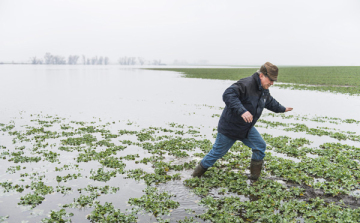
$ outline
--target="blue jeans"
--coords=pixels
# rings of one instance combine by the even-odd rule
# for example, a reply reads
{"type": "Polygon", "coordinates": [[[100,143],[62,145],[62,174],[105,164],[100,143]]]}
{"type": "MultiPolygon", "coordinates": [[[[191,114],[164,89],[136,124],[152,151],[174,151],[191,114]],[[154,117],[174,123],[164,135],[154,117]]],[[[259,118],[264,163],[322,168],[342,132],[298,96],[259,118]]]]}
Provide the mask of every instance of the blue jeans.
{"type": "MultiPolygon", "coordinates": [[[[224,156],[236,141],[236,140],[230,138],[218,132],[217,137],[213,146],[212,150],[205,156],[201,162],[201,166],[204,168],[208,168],[212,166],[216,161],[224,156]]],[[[248,138],[241,140],[244,144],[252,149],[252,159],[256,161],[261,161],[265,157],[266,143],[254,126],[249,130],[248,138]]]]}

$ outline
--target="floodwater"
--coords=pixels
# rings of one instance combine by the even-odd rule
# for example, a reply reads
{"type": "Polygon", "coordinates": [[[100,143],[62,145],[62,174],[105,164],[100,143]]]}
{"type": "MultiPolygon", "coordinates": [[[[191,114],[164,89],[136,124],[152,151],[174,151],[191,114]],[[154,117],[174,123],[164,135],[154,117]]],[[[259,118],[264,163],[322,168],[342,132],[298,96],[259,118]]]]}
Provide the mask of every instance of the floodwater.
{"type": "MultiPolygon", "coordinates": [[[[212,114],[221,114],[221,109],[224,105],[222,98],[223,91],[235,81],[225,80],[187,79],[177,72],[147,70],[124,66],[55,66],[17,65],[0,65],[0,123],[8,123],[12,120],[24,125],[30,122],[30,114],[39,114],[55,116],[72,120],[89,122],[100,119],[103,123],[117,121],[123,125],[127,122],[133,122],[142,129],[150,126],[163,127],[172,122],[192,126],[201,127],[201,133],[213,141],[212,133],[213,128],[217,126],[218,118],[213,118],[212,114]]],[[[290,114],[313,117],[320,116],[359,120],[360,97],[321,92],[279,89],[275,85],[270,90],[272,96],[285,106],[295,108],[290,114]]],[[[46,205],[40,205],[31,210],[21,207],[17,205],[21,194],[15,193],[3,193],[0,187],[0,216],[10,215],[8,222],[31,222],[38,221],[47,216],[50,210],[59,210],[59,203],[64,202],[61,194],[51,194],[46,196],[46,205]]],[[[171,220],[183,219],[187,213],[185,209],[193,209],[198,215],[205,209],[197,204],[200,199],[181,183],[190,176],[191,171],[182,171],[182,180],[159,185],[160,189],[165,190],[177,195],[175,199],[182,205],[171,213],[171,220]]],[[[129,207],[126,203],[130,197],[141,197],[146,184],[130,179],[117,177],[106,183],[112,186],[120,187],[120,191],[115,195],[104,195],[99,198],[101,202],[110,201],[123,211],[129,207]]],[[[359,134],[358,126],[345,124],[341,125],[336,125],[308,122],[308,126],[325,126],[339,129],[343,131],[353,131],[359,134]]],[[[275,136],[286,134],[293,137],[304,137],[306,133],[294,133],[273,129],[258,128],[260,133],[269,133],[275,136]]],[[[0,172],[0,183],[9,180],[16,181],[4,171],[12,164],[3,160],[0,172]]],[[[317,146],[325,142],[337,142],[337,140],[326,137],[306,136],[313,142],[312,146],[317,146]]],[[[70,211],[74,213],[73,222],[84,222],[84,217],[91,212],[86,210],[70,211]]],[[[68,186],[86,187],[90,180],[82,178],[75,182],[69,181],[68,186]]],[[[26,166],[34,171],[45,169],[54,169],[54,163],[43,167],[33,163],[26,166]]],[[[139,217],[139,222],[153,222],[157,220],[153,217],[145,215],[139,217]]],[[[3,135],[0,139],[0,145],[11,145],[11,139],[3,135]]],[[[125,155],[141,151],[140,147],[124,150],[125,155]]],[[[95,163],[88,162],[82,168],[90,170],[95,163]]],[[[69,194],[66,200],[70,202],[79,194],[69,194]]],[[[267,117],[267,120],[280,121],[286,122],[278,118],[267,117]]],[[[359,146],[359,142],[346,141],[347,144],[359,146]]],[[[48,181],[49,185],[57,186],[56,181],[48,181]]],[[[56,173],[48,173],[50,177],[56,173]]],[[[140,154],[143,158],[147,154],[140,154]]],[[[97,182],[92,181],[95,187],[97,182]]]]}
{"type": "MultiPolygon", "coordinates": [[[[216,125],[217,121],[213,119],[205,120],[200,117],[206,114],[202,105],[223,107],[222,94],[225,89],[235,81],[225,80],[213,80],[180,78],[182,75],[176,72],[147,70],[128,67],[114,66],[54,66],[16,65],[1,65],[0,68],[1,122],[22,112],[33,113],[57,114],[61,116],[73,116],[85,118],[94,116],[98,117],[116,119],[126,119],[149,124],[157,124],[170,121],[196,125],[216,125]],[[195,115],[188,114],[196,111],[195,115]]],[[[295,108],[291,114],[298,115],[324,116],[357,119],[360,106],[359,97],[321,92],[294,90],[278,89],[275,84],[269,91],[282,105],[295,108]]]]}

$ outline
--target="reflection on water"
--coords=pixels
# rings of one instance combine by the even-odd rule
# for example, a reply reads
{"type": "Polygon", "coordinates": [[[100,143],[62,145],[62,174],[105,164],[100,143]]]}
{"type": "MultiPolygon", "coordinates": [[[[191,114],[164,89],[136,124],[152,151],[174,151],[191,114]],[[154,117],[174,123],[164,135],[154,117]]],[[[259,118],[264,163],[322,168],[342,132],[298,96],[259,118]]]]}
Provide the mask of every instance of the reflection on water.
{"type": "MultiPolygon", "coordinates": [[[[199,206],[198,203],[199,202],[201,198],[198,196],[192,193],[188,188],[184,186],[182,181],[171,181],[165,184],[160,184],[156,187],[160,189],[160,190],[164,190],[176,196],[171,199],[180,203],[180,206],[176,209],[171,212],[171,218],[172,222],[186,218],[185,217],[185,216],[189,218],[191,217],[195,217],[195,213],[200,214],[204,213],[206,208],[202,206],[199,206]]],[[[205,222],[200,219],[195,219],[199,222],[205,222]]]]}

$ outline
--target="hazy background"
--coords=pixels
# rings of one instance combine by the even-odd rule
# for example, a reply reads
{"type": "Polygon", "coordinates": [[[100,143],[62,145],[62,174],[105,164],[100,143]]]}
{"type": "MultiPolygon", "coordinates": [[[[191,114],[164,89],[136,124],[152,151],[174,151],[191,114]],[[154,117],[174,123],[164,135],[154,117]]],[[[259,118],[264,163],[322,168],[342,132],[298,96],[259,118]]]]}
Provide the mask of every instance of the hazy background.
{"type": "Polygon", "coordinates": [[[134,0],[130,1],[112,0],[0,0],[0,62],[29,62],[29,58],[35,56],[42,58],[46,52],[67,57],[68,55],[105,56],[110,57],[110,63],[117,63],[118,58],[126,56],[142,57],[148,60],[160,59],[163,63],[171,64],[176,60],[192,63],[256,65],[269,61],[278,65],[360,65],[360,0],[335,1],[331,0],[303,0],[299,1],[277,0],[241,1],[183,0],[179,1],[161,0],[134,0]]]}

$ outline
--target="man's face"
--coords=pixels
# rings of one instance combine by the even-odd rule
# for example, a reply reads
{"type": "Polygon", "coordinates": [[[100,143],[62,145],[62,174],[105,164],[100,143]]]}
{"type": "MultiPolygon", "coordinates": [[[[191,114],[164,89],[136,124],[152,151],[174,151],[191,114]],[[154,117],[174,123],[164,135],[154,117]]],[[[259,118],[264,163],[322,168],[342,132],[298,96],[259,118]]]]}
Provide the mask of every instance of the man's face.
{"type": "Polygon", "coordinates": [[[262,73],[261,72],[259,76],[260,78],[262,87],[264,88],[262,89],[269,89],[270,86],[274,84],[274,81],[270,80],[271,79],[267,76],[266,76],[262,73]]]}

